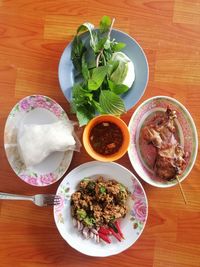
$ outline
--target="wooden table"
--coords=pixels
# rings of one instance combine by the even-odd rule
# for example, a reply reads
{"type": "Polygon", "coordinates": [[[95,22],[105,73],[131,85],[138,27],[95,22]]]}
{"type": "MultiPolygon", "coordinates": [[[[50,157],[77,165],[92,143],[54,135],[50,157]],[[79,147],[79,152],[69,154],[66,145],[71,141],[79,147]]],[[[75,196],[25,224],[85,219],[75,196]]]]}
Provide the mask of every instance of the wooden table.
{"type": "MultiPolygon", "coordinates": [[[[0,86],[1,90],[0,101],[1,112],[0,119],[0,175],[1,179],[0,191],[5,192],[26,194],[51,193],[55,192],[61,180],[51,186],[44,188],[33,187],[20,180],[14,173],[9,165],[4,151],[3,138],[5,121],[13,105],[26,95],[37,94],[48,95],[57,101],[69,113],[69,106],[59,87],[57,72],[59,59],[63,50],[71,39],[78,25],[83,22],[89,21],[97,25],[101,17],[105,14],[116,18],[115,28],[121,29],[132,36],[141,44],[148,58],[150,70],[150,76],[147,89],[140,102],[122,117],[128,123],[132,114],[138,105],[147,98],[158,95],[165,95],[173,97],[185,105],[193,117],[198,130],[200,126],[200,5],[200,0],[173,0],[169,1],[135,0],[120,1],[104,0],[95,1],[89,0],[60,0],[56,1],[38,0],[0,0],[0,86]]],[[[0,201],[0,267],[18,266],[23,267],[38,266],[94,266],[98,264],[102,266],[119,266],[187,267],[200,266],[200,162],[198,158],[196,163],[188,178],[182,184],[183,188],[188,200],[188,205],[185,205],[179,190],[178,186],[167,189],[159,189],[143,183],[149,202],[149,216],[144,232],[137,242],[129,249],[118,255],[106,258],[94,258],[85,256],[72,249],[61,237],[56,229],[51,208],[39,208],[30,203],[23,202],[0,201]]],[[[82,147],[81,153],[75,153],[69,171],[81,164],[91,160],[82,147]]],[[[117,162],[134,172],[127,154],[117,162]]],[[[68,115],[74,120],[76,116],[68,115]]]]}

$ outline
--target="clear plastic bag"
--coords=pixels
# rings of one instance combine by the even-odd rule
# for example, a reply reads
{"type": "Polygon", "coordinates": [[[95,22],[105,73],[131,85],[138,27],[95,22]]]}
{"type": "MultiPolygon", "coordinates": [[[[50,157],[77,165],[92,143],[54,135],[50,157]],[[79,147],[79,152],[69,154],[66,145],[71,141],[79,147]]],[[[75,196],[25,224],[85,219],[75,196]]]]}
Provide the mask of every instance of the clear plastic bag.
{"type": "Polygon", "coordinates": [[[27,167],[36,165],[40,163],[52,153],[56,151],[68,151],[66,150],[80,151],[81,144],[75,132],[74,127],[75,123],[69,120],[65,121],[60,120],[56,122],[48,124],[25,124],[19,129],[17,141],[18,143],[18,147],[21,158],[27,167]]]}

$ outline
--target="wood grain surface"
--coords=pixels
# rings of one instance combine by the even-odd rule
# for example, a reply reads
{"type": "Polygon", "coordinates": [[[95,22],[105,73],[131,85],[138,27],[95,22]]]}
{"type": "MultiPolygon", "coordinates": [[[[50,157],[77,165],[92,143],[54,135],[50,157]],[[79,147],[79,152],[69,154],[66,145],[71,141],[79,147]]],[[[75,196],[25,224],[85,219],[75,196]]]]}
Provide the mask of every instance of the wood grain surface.
{"type": "MultiPolygon", "coordinates": [[[[57,72],[59,60],[62,52],[71,39],[78,25],[83,22],[88,21],[97,24],[103,15],[109,15],[116,18],[115,27],[128,33],[138,41],[143,48],[149,61],[150,75],[147,89],[140,102],[122,117],[128,123],[133,112],[140,103],[150,97],[158,95],[167,95],[175,98],[183,104],[190,112],[199,131],[200,127],[200,0],[121,0],[117,1],[107,0],[33,0],[0,0],[0,170],[0,191],[23,194],[54,193],[59,185],[60,181],[48,187],[42,188],[33,187],[20,180],[11,169],[5,154],[3,137],[5,122],[12,107],[23,97],[33,94],[43,94],[53,98],[69,113],[69,106],[59,87],[57,72]]],[[[59,267],[102,266],[167,267],[200,267],[200,161],[198,157],[189,177],[181,184],[189,202],[185,205],[179,190],[178,186],[166,189],[159,189],[142,182],[148,197],[149,205],[149,217],[143,234],[133,246],[121,254],[106,258],[94,258],[85,256],[74,250],[62,239],[55,226],[53,217],[52,208],[38,208],[31,203],[21,202],[0,201],[0,267],[35,267],[46,266],[59,267]]],[[[68,172],[78,165],[91,160],[82,147],[80,153],[75,153],[68,172]]],[[[134,172],[127,154],[117,162],[134,172]]],[[[76,120],[74,115],[68,114],[71,119],[76,120]]],[[[78,133],[81,137],[82,130],[78,133]]]]}

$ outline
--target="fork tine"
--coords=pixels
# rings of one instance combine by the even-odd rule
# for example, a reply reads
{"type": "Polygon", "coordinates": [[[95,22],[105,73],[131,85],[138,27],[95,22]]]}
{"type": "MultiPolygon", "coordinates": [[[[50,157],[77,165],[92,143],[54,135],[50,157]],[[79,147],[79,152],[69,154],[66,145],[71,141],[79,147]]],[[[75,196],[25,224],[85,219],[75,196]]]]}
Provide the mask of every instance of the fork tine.
{"type": "Polygon", "coordinates": [[[45,198],[45,203],[48,205],[56,205],[60,204],[60,197],[57,195],[46,195],[45,198]]]}

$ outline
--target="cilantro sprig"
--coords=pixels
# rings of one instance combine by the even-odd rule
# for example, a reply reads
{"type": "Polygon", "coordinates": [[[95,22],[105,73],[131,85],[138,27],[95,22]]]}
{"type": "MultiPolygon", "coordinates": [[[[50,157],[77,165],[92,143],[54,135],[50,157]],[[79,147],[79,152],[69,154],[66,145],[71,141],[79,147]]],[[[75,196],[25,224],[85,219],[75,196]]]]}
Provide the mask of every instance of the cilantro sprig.
{"type": "Polygon", "coordinates": [[[112,22],[109,16],[103,16],[99,24],[99,30],[95,29],[94,25],[88,22],[82,24],[78,28],[72,44],[71,58],[75,69],[79,77],[81,77],[81,81],[74,84],[72,91],[72,101],[71,103],[72,111],[76,113],[80,126],[86,125],[88,121],[94,117],[97,112],[101,114],[112,114],[118,116],[125,112],[125,105],[120,95],[128,90],[128,86],[121,84],[117,84],[111,80],[111,76],[120,63],[116,61],[112,61],[112,56],[114,52],[118,52],[125,47],[125,43],[118,42],[110,37],[114,22],[114,18],[112,22]],[[82,38],[81,33],[86,31],[89,32],[90,43],[88,48],[82,38]]]}

